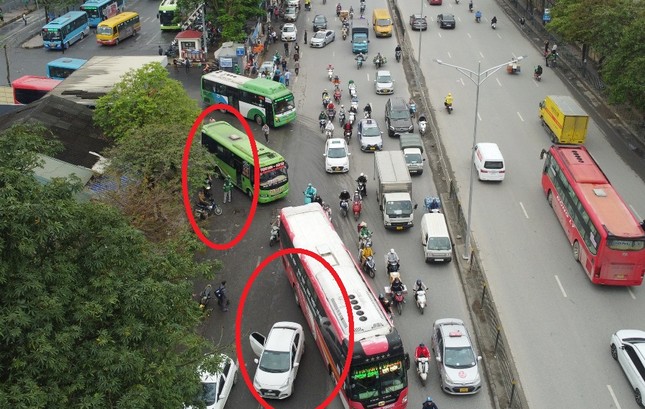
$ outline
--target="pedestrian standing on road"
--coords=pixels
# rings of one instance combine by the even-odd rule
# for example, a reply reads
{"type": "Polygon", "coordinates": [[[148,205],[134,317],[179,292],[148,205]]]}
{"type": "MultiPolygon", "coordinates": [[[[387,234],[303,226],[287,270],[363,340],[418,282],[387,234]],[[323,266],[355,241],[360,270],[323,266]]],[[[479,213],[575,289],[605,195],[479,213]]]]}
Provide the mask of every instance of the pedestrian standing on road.
{"type": "Polygon", "coordinates": [[[270,130],[268,125],[265,123],[262,128],[263,133],[265,138],[265,142],[268,143],[269,141],[269,134],[270,130]]]}
{"type": "Polygon", "coordinates": [[[295,62],[299,61],[299,52],[295,52],[293,56],[293,58],[295,62]]]}
{"type": "Polygon", "coordinates": [[[289,45],[286,41],[283,45],[284,45],[284,52],[285,56],[288,56],[289,54],[289,45]]]}
{"type": "Polygon", "coordinates": [[[163,49],[161,45],[159,45],[158,52],[158,53],[160,56],[163,55],[163,49]]]}
{"type": "Polygon", "coordinates": [[[544,41],[544,52],[546,55],[549,51],[549,41],[548,39],[544,41]]]}
{"type": "Polygon", "coordinates": [[[287,61],[285,57],[284,56],[281,62],[282,70],[283,72],[286,71],[287,65],[287,61]]]}
{"type": "Polygon", "coordinates": [[[304,36],[304,43],[306,46],[307,42],[307,32],[305,29],[304,36]]]}
{"type": "Polygon", "coordinates": [[[296,61],[294,64],[294,70],[297,77],[299,74],[300,65],[299,61],[296,61]]]}
{"type": "Polygon", "coordinates": [[[190,60],[187,58],[186,57],[185,64],[185,70],[187,74],[189,72],[190,64],[190,60]]]}
{"type": "Polygon", "coordinates": [[[26,13],[23,13],[22,15],[22,19],[24,23],[25,27],[27,24],[27,18],[26,13]]]}
{"type": "Polygon", "coordinates": [[[285,84],[288,88],[290,83],[290,78],[291,74],[288,69],[287,69],[284,74],[285,84]]]}
{"type": "Polygon", "coordinates": [[[224,196],[224,198],[223,203],[227,203],[227,199],[230,204],[232,202],[231,197],[232,199],[232,191],[233,185],[230,176],[227,176],[223,186],[224,196]]]}

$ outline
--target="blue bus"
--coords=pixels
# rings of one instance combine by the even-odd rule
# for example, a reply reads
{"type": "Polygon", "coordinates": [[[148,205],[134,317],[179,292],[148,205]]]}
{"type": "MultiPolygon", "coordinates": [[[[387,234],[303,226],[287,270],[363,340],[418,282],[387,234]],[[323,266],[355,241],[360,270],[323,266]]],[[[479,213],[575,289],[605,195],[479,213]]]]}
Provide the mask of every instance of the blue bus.
{"type": "Polygon", "coordinates": [[[42,28],[42,35],[44,47],[48,49],[57,49],[68,48],[74,43],[82,39],[90,33],[88,18],[87,14],[83,11],[72,11],[51,21],[42,28]]]}
{"type": "Polygon", "coordinates": [[[49,62],[46,67],[46,74],[48,78],[57,79],[63,80],[68,77],[71,73],[75,71],[85,64],[88,60],[73,58],[62,57],[49,62]]]}
{"type": "Polygon", "coordinates": [[[88,0],[80,6],[80,9],[86,12],[89,18],[89,26],[94,28],[98,26],[98,24],[105,20],[114,16],[125,10],[125,5],[124,0],[88,0]]]}

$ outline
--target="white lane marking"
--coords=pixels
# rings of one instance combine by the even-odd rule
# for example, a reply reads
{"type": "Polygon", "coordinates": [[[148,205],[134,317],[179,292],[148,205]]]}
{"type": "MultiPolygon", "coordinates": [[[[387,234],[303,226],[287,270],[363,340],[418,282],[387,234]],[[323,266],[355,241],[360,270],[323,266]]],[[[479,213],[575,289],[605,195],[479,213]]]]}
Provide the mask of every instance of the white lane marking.
{"type": "Polygon", "coordinates": [[[635,294],[629,286],[627,289],[632,299],[636,300],[636,298],[635,294]]]}
{"type": "Polygon", "coordinates": [[[621,409],[621,407],[617,400],[616,396],[611,386],[612,385],[606,385],[609,392],[615,405],[616,409],[621,409]]]}
{"type": "Polygon", "coordinates": [[[496,80],[499,86],[501,87],[502,85],[500,81],[499,82],[499,78],[496,78],[496,80]]]}
{"type": "Polygon", "coordinates": [[[369,73],[365,74],[367,75],[367,80],[369,83],[370,80],[369,73]]]}
{"type": "Polygon", "coordinates": [[[480,54],[481,58],[485,58],[482,52],[478,53],[480,54]]]}
{"type": "Polygon", "coordinates": [[[477,116],[480,122],[481,120],[482,122],[482,119],[479,113],[478,111],[477,116]]]}
{"type": "Polygon", "coordinates": [[[260,265],[259,264],[261,263],[261,258],[259,255],[257,258],[256,267],[260,265]]]}
{"type": "Polygon", "coordinates": [[[470,34],[471,33],[467,33],[467,36],[470,38],[472,38],[470,34]]]}
{"type": "Polygon", "coordinates": [[[524,122],[524,120],[520,113],[518,111],[517,114],[521,121],[524,122]]]}
{"type": "Polygon", "coordinates": [[[503,37],[499,34],[497,34],[498,38],[502,39],[501,38],[503,37]]]}
{"type": "Polygon", "coordinates": [[[558,275],[556,275],[554,276],[561,291],[565,299],[566,297],[567,299],[567,295],[559,279],[558,275]]]}
{"type": "Polygon", "coordinates": [[[451,54],[452,53],[448,52],[448,57],[451,58],[452,58],[451,54]]]}
{"type": "Polygon", "coordinates": [[[462,86],[465,86],[466,85],[464,81],[463,82],[463,78],[461,78],[460,77],[459,82],[461,82],[462,86]]]}
{"type": "Polygon", "coordinates": [[[527,219],[529,219],[529,216],[522,202],[519,202],[520,205],[523,211],[526,218],[527,219]]]}

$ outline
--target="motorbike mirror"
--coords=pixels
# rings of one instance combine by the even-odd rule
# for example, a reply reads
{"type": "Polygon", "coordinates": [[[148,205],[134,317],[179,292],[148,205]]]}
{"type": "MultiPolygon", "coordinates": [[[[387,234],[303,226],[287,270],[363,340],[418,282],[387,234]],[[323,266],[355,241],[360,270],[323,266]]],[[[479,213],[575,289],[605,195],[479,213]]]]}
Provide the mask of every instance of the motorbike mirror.
{"type": "Polygon", "coordinates": [[[255,364],[258,364],[259,363],[259,359],[255,358],[254,361],[255,364]]]}
{"type": "Polygon", "coordinates": [[[437,356],[436,359],[436,361],[440,363],[441,361],[441,357],[437,356]]]}
{"type": "Polygon", "coordinates": [[[477,358],[478,361],[481,361],[482,359],[481,355],[480,357],[479,355],[477,358]]]}
{"type": "Polygon", "coordinates": [[[405,359],[405,365],[407,371],[410,367],[410,358],[408,353],[406,353],[405,356],[404,361],[405,359]]]}

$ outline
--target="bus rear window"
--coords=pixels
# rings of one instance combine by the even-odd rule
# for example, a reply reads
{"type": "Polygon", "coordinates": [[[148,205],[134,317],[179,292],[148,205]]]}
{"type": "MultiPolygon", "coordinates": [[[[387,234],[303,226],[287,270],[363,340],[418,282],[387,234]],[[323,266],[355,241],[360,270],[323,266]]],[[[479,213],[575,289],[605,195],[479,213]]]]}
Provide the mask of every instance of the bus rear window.
{"type": "Polygon", "coordinates": [[[614,239],[607,239],[607,245],[610,249],[614,250],[623,251],[639,251],[645,248],[645,240],[636,240],[614,239]]]}

